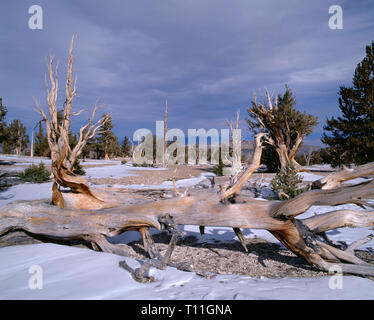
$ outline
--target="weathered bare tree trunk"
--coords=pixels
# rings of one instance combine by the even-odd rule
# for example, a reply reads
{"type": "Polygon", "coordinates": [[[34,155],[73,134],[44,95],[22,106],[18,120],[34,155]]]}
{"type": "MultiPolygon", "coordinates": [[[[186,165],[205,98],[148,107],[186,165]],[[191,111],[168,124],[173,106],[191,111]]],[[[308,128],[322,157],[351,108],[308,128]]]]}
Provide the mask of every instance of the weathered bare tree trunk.
{"type": "Polygon", "coordinates": [[[229,127],[231,134],[232,158],[232,162],[231,166],[232,170],[232,176],[235,180],[235,178],[242,170],[241,156],[241,152],[235,152],[237,151],[235,147],[237,143],[241,143],[241,135],[239,135],[239,111],[237,111],[236,118],[235,126],[234,127],[233,123],[227,120],[227,123],[229,127]]]}
{"type": "Polygon", "coordinates": [[[167,157],[167,142],[166,137],[168,130],[168,125],[167,121],[168,116],[167,105],[167,99],[165,102],[165,106],[164,123],[164,129],[163,146],[163,166],[164,168],[168,160],[167,157]]]}
{"type": "Polygon", "coordinates": [[[304,152],[303,155],[305,160],[306,166],[309,166],[313,155],[313,153],[314,152],[310,151],[307,153],[304,152]]]}
{"type": "Polygon", "coordinates": [[[31,140],[30,153],[30,157],[33,158],[34,154],[34,129],[32,129],[32,136],[31,140]]]}
{"type": "Polygon", "coordinates": [[[49,83],[46,75],[45,80],[47,92],[47,102],[49,113],[49,118],[36,100],[34,101],[46,124],[48,142],[51,152],[51,159],[52,163],[51,170],[55,180],[52,191],[52,202],[61,207],[65,207],[67,203],[60,191],[60,187],[70,188],[75,195],[75,200],[70,204],[77,208],[92,208],[96,205],[98,208],[103,206],[103,200],[91,190],[86,181],[81,177],[76,176],[72,171],[73,164],[82,151],[88,140],[93,137],[98,129],[107,121],[108,117],[103,117],[94,124],[94,118],[98,107],[95,105],[92,115],[88,123],[80,129],[78,143],[71,151],[68,141],[68,136],[70,128],[70,118],[80,114],[84,111],[83,109],[77,112],[72,112],[72,104],[73,100],[76,95],[76,81],[72,81],[73,67],[73,49],[74,37],[73,35],[70,45],[68,60],[66,86],[66,97],[63,110],[63,120],[59,123],[57,115],[57,103],[58,89],[57,66],[53,71],[54,57],[50,54],[49,61],[47,65],[49,83]],[[86,196],[84,200],[82,194],[86,196]]]}
{"type": "Polygon", "coordinates": [[[221,201],[225,201],[225,200],[236,196],[239,192],[243,186],[248,180],[254,171],[255,172],[260,166],[262,151],[262,138],[268,136],[264,133],[255,135],[254,151],[251,163],[241,175],[237,175],[236,179],[231,181],[231,185],[226,186],[222,187],[221,192],[221,201]]]}
{"type": "MultiPolygon", "coordinates": [[[[290,160],[288,154],[287,148],[286,148],[285,144],[281,144],[278,146],[276,146],[275,149],[278,155],[281,167],[284,168],[290,160]]],[[[275,144],[273,145],[275,146],[275,144]]]]}

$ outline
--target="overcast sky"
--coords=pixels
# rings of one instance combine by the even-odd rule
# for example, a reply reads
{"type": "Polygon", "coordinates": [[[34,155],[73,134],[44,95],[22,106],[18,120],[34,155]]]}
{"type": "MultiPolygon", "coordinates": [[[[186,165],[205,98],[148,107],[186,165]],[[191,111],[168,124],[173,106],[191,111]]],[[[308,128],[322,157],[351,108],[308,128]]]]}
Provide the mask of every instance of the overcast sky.
{"type": "MultiPolygon", "coordinates": [[[[44,81],[45,63],[50,51],[59,59],[60,105],[64,100],[64,83],[68,46],[73,33],[78,35],[74,48],[75,70],[80,97],[75,100],[74,109],[85,107],[92,109],[97,99],[106,105],[104,111],[112,113],[115,133],[122,141],[123,135],[132,136],[137,128],[155,129],[155,120],[162,120],[165,99],[168,98],[169,128],[180,128],[187,134],[187,128],[226,128],[225,120],[234,118],[236,110],[241,110],[241,125],[245,138],[251,138],[244,121],[254,92],[261,96],[265,87],[275,94],[283,91],[286,83],[292,88],[298,103],[297,108],[319,117],[319,125],[305,142],[319,146],[326,117],[339,114],[337,93],[340,85],[351,85],[354,70],[365,54],[365,46],[374,41],[374,2],[370,0],[344,1],[312,0],[80,0],[0,0],[0,96],[8,110],[7,121],[20,118],[30,130],[41,117],[34,111],[33,95],[45,106],[46,97],[44,81]],[[343,30],[331,30],[328,25],[329,16],[328,8],[336,3],[343,8],[343,30]],[[33,3],[43,8],[43,30],[32,30],[28,28],[29,8],[33,3]]],[[[74,119],[73,129],[77,129],[90,116],[88,112],[74,119]]]]}

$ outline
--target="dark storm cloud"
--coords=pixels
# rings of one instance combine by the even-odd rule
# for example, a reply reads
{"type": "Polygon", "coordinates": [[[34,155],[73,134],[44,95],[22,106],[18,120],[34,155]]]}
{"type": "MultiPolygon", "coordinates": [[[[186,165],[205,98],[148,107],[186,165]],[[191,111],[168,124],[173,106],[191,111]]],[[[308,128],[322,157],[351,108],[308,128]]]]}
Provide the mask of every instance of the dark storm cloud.
{"type": "MultiPolygon", "coordinates": [[[[43,103],[45,99],[44,84],[45,60],[51,50],[60,62],[60,101],[63,101],[64,76],[68,46],[72,33],[78,34],[75,49],[75,68],[80,96],[76,101],[76,108],[93,106],[97,98],[107,106],[105,110],[112,113],[117,136],[131,135],[136,128],[145,127],[154,130],[155,120],[162,120],[165,98],[169,100],[169,126],[183,129],[205,127],[225,128],[225,119],[233,118],[236,111],[240,108],[243,128],[246,111],[255,90],[259,95],[265,86],[275,94],[283,90],[286,83],[294,90],[300,108],[319,117],[321,122],[309,141],[318,144],[325,118],[338,113],[337,94],[340,85],[349,85],[356,65],[364,55],[364,47],[372,41],[374,25],[371,19],[374,7],[369,1],[311,1],[289,0],[285,1],[213,0],[187,1],[175,0],[115,1],[81,0],[77,1],[37,0],[33,4],[40,4],[44,11],[44,29],[32,31],[27,27],[29,1],[17,1],[3,0],[0,5],[2,13],[0,41],[0,94],[9,110],[8,120],[21,117],[29,128],[38,120],[38,115],[32,111],[34,95],[43,103]],[[341,5],[344,12],[344,30],[330,30],[328,26],[328,7],[333,4],[341,5]]],[[[84,117],[76,122],[75,127],[80,125],[84,117]]]]}

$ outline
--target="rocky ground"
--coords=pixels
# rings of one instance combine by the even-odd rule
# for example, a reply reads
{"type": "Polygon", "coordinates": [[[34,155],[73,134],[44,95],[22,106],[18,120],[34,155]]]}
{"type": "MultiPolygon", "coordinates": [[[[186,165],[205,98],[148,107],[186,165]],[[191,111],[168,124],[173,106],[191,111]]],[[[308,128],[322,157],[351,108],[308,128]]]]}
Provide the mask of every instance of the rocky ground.
{"type": "Polygon", "coordinates": [[[8,188],[15,185],[22,183],[22,181],[18,176],[19,172],[17,171],[9,171],[5,169],[10,168],[12,168],[12,162],[4,161],[0,161],[0,191],[8,188]]]}

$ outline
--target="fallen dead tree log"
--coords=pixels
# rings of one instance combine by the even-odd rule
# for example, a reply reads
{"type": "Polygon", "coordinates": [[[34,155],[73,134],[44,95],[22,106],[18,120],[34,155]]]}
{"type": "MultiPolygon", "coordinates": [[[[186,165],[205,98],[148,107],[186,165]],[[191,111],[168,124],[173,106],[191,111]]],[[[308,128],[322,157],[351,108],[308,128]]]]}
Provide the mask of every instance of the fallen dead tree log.
{"type": "MultiPolygon", "coordinates": [[[[293,252],[302,257],[318,269],[328,271],[332,264],[339,264],[344,272],[366,276],[374,276],[374,267],[356,257],[352,251],[344,251],[323,242],[318,233],[346,226],[355,227],[367,227],[374,226],[374,211],[338,210],[305,219],[295,218],[314,205],[326,205],[333,206],[349,203],[355,203],[361,199],[374,197],[374,180],[354,186],[346,186],[331,190],[312,190],[304,193],[293,199],[286,201],[267,201],[256,199],[249,199],[240,203],[227,203],[220,201],[220,195],[213,193],[201,193],[194,195],[130,205],[122,205],[112,208],[97,210],[80,210],[61,208],[51,205],[45,201],[19,202],[5,206],[0,211],[0,235],[16,230],[24,230],[31,233],[64,240],[81,239],[91,242],[95,248],[125,256],[132,256],[127,245],[113,245],[105,237],[112,237],[128,230],[139,230],[139,228],[150,228],[163,229],[165,217],[170,217],[170,225],[222,226],[236,228],[264,229],[269,231],[282,243],[293,252]]],[[[154,251],[152,260],[161,261],[158,253],[154,251]]],[[[151,239],[148,243],[150,250],[154,250],[151,239]]]]}

